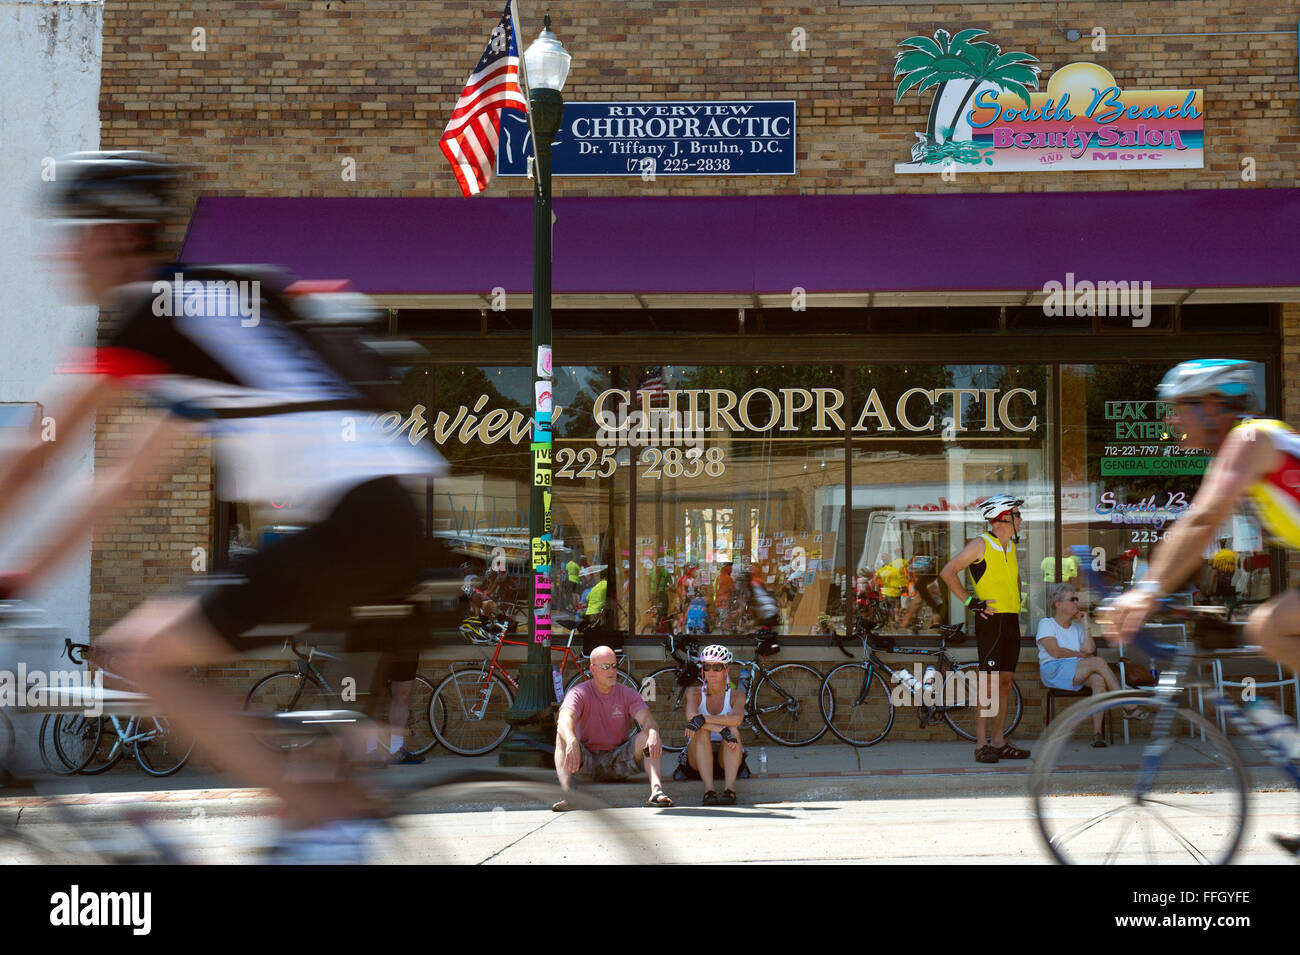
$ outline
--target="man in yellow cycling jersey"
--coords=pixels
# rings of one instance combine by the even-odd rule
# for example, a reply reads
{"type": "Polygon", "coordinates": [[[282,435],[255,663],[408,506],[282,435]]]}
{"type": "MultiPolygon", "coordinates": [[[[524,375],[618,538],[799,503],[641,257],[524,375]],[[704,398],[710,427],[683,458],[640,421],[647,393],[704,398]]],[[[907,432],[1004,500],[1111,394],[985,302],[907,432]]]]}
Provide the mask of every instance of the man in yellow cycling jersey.
{"type": "MultiPolygon", "coordinates": [[[[1282,421],[1245,417],[1259,409],[1256,393],[1257,364],[1248,361],[1211,359],[1184,362],[1171,370],[1158,386],[1158,398],[1173,405],[1167,419],[1170,430],[1188,446],[1209,449],[1213,459],[1189,508],[1152,553],[1148,574],[1117,600],[1105,622],[1107,635],[1124,642],[1136,634],[1161,597],[1177,588],[1201,568],[1205,552],[1214,535],[1243,500],[1249,501],[1262,525],[1279,544],[1300,550],[1300,436],[1282,421]]],[[[1261,646],[1270,658],[1296,671],[1300,664],[1300,593],[1291,588],[1261,605],[1249,617],[1246,632],[1247,642],[1261,646]]],[[[1300,847],[1299,839],[1278,839],[1293,852],[1300,847]]]]}
{"type": "Polygon", "coordinates": [[[995,709],[991,689],[980,686],[980,706],[976,713],[976,761],[993,764],[1002,759],[1026,759],[1030,753],[1007,742],[1004,737],[1009,697],[1020,652],[1019,616],[1022,591],[1015,546],[1021,526],[1020,501],[1007,493],[986,498],[979,506],[991,529],[968,543],[962,551],[945,565],[940,574],[952,593],[974,613],[981,679],[996,679],[997,696],[995,709]],[[973,579],[974,593],[968,593],[960,581],[961,572],[968,568],[973,579]]]}

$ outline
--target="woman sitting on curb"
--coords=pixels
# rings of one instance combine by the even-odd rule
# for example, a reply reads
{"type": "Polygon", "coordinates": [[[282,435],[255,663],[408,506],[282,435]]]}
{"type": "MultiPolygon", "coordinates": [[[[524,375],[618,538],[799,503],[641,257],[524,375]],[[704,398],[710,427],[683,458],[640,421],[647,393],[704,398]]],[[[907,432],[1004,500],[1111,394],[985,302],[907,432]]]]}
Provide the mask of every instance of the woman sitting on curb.
{"type": "Polygon", "coordinates": [[[689,765],[699,773],[704,785],[703,805],[731,805],[736,802],[735,781],[744,756],[737,733],[744,718],[745,693],[738,689],[730,689],[729,666],[733,659],[731,651],[720,645],[712,645],[702,649],[700,657],[704,686],[689,688],[686,695],[686,734],[689,765]],[[714,778],[717,773],[724,775],[724,791],[720,798],[714,790],[714,778]]]}
{"type": "MultiPolygon", "coordinates": [[[[1039,652],[1040,678],[1045,687],[1076,692],[1086,684],[1094,695],[1104,691],[1121,689],[1119,681],[1107,663],[1096,656],[1096,643],[1086,632],[1082,622],[1084,615],[1073,587],[1066,583],[1057,583],[1049,590],[1049,603],[1054,616],[1042,618],[1036,637],[1039,652]]],[[[1107,745],[1102,731],[1103,713],[1099,711],[1093,717],[1094,731],[1092,747],[1101,748],[1107,745]]],[[[1137,715],[1131,712],[1125,716],[1137,715]]]]}

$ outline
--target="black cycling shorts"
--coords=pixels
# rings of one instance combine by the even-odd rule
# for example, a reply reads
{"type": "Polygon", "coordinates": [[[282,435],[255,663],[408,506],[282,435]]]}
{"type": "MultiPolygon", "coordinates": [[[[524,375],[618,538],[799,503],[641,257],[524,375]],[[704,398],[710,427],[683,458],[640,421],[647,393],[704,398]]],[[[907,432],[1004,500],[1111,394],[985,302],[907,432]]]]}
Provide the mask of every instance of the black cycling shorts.
{"type": "Polygon", "coordinates": [[[348,627],[353,606],[391,602],[409,592],[420,579],[422,538],[419,513],[407,492],[395,477],[383,477],[358,485],[344,495],[326,519],[299,532],[280,539],[250,557],[237,570],[243,579],[236,585],[215,588],[204,595],[200,604],[203,615],[230,646],[239,651],[282,642],[285,633],[249,633],[256,628],[305,624],[319,629],[348,627]]]}
{"type": "Polygon", "coordinates": [[[1021,637],[1018,614],[1008,613],[998,613],[988,618],[975,614],[975,633],[978,650],[979,669],[983,671],[1012,672],[1016,670],[1019,658],[1021,637]]]}
{"type": "Polygon", "coordinates": [[[419,659],[418,653],[410,653],[404,652],[388,659],[385,675],[385,679],[392,682],[404,682],[414,680],[417,671],[419,659]]]}

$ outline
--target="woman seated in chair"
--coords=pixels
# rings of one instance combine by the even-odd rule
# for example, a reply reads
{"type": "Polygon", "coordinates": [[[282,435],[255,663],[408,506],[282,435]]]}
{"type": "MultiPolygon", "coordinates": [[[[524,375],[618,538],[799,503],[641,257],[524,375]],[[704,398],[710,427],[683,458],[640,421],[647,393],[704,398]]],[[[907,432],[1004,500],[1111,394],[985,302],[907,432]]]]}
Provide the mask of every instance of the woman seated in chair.
{"type": "MultiPolygon", "coordinates": [[[[1094,695],[1103,691],[1120,689],[1119,681],[1107,663],[1096,656],[1096,643],[1086,632],[1083,623],[1084,614],[1079,605],[1079,599],[1070,583],[1057,583],[1049,590],[1049,605],[1053,612],[1052,616],[1043,618],[1039,625],[1036,638],[1039,652],[1040,678],[1045,686],[1059,690],[1076,692],[1087,686],[1094,695]]],[[[1102,730],[1103,714],[1099,711],[1093,716],[1094,732],[1092,746],[1099,748],[1107,746],[1102,730]]]]}
{"type": "Polygon", "coordinates": [[[689,688],[686,695],[686,718],[687,756],[690,767],[699,773],[704,785],[703,805],[733,805],[736,801],[735,784],[744,754],[738,736],[744,717],[745,694],[742,690],[729,688],[729,665],[733,659],[731,651],[720,645],[711,645],[701,650],[700,661],[704,682],[703,686],[689,688]],[[724,776],[724,791],[720,798],[714,790],[714,778],[718,773],[724,776]]]}

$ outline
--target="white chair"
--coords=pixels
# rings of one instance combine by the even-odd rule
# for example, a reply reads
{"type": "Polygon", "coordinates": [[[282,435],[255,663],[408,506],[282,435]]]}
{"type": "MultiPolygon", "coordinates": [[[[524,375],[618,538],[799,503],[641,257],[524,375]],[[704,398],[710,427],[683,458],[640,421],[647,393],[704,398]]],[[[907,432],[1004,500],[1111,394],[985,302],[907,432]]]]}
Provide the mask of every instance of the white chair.
{"type": "MultiPolygon", "coordinates": [[[[1226,696],[1228,689],[1243,689],[1250,687],[1253,691],[1272,689],[1278,689],[1280,709],[1285,713],[1286,705],[1286,688],[1290,687],[1294,695],[1297,725],[1300,729],[1300,680],[1293,670],[1290,677],[1285,677],[1282,665],[1262,657],[1259,647],[1242,648],[1243,654],[1247,659],[1261,661],[1276,671],[1276,679],[1270,680],[1244,676],[1240,679],[1229,680],[1224,677],[1223,659],[1216,658],[1211,661],[1216,696],[1226,696]]],[[[1227,721],[1224,713],[1221,709],[1216,715],[1220,730],[1227,731],[1227,721]]]]}

